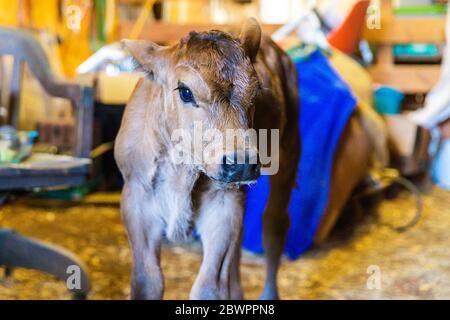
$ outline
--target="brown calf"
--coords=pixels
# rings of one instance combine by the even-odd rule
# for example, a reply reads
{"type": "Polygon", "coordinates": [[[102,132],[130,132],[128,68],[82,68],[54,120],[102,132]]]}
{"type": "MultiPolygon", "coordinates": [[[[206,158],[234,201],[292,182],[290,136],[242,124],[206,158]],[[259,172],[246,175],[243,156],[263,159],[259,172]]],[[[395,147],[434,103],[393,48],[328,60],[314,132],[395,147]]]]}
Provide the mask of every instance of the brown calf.
{"type": "Polygon", "coordinates": [[[125,45],[147,76],[139,82],[127,106],[115,147],[115,156],[125,181],[121,204],[123,220],[126,226],[133,253],[132,299],[160,299],[163,295],[164,285],[160,262],[161,241],[164,235],[171,241],[182,241],[189,237],[193,228],[199,232],[203,246],[203,261],[190,295],[194,299],[237,299],[243,297],[239,279],[239,264],[243,211],[243,192],[240,186],[254,182],[260,173],[257,144],[254,139],[226,140],[225,148],[217,147],[220,138],[201,143],[205,156],[218,161],[206,161],[194,153],[181,149],[189,159],[188,163],[173,163],[173,152],[177,147],[173,140],[173,133],[180,129],[193,134],[197,122],[224,135],[227,130],[279,129],[279,150],[272,150],[272,161],[281,169],[270,177],[271,192],[264,216],[264,242],[267,264],[266,284],[261,298],[270,299],[278,298],[276,280],[278,268],[289,224],[287,206],[295,180],[300,151],[300,142],[298,128],[298,100],[296,71],[288,56],[268,38],[262,37],[260,27],[253,18],[244,23],[239,39],[220,31],[192,33],[173,46],[163,47],[145,41],[124,41],[125,45]]]}

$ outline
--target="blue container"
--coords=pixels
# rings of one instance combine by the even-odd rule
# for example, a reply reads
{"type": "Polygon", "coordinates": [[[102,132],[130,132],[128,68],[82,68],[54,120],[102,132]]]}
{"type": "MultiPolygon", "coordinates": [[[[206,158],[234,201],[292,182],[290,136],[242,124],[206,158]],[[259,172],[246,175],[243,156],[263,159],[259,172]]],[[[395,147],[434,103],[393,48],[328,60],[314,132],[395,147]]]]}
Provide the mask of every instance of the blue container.
{"type": "Polygon", "coordinates": [[[401,106],[405,97],[405,95],[400,91],[394,88],[387,86],[380,86],[374,90],[374,95],[375,105],[376,111],[382,114],[387,114],[392,115],[401,113],[401,106]]]}
{"type": "Polygon", "coordinates": [[[432,175],[433,179],[437,184],[443,188],[450,190],[450,139],[446,139],[442,144],[433,162],[432,167],[432,175]]]}

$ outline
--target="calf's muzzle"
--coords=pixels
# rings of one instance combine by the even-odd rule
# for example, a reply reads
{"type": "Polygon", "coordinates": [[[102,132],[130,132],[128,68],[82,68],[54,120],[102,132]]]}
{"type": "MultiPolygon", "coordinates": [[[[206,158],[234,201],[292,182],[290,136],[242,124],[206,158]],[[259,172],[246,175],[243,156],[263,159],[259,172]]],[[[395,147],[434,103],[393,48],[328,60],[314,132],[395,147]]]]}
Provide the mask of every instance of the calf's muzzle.
{"type": "Polygon", "coordinates": [[[226,183],[249,182],[257,180],[260,175],[260,170],[261,166],[259,160],[257,152],[256,151],[241,151],[223,155],[223,159],[220,173],[218,181],[219,180],[226,183]]]}

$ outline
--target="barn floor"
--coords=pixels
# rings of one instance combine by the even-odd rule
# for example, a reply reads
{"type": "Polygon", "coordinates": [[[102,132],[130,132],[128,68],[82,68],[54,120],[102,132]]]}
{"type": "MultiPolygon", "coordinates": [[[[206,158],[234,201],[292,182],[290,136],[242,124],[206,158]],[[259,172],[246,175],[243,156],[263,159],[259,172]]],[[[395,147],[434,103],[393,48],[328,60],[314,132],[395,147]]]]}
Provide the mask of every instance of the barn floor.
{"type": "MultiPolygon", "coordinates": [[[[360,222],[351,237],[338,235],[325,245],[311,250],[298,261],[284,263],[280,275],[281,298],[291,299],[450,299],[450,193],[435,187],[424,199],[425,206],[422,218],[418,224],[404,233],[399,233],[386,226],[400,224],[407,220],[414,210],[414,199],[406,194],[402,194],[394,200],[384,202],[376,215],[372,215],[360,222]],[[380,270],[381,288],[368,289],[367,283],[370,276],[368,270],[380,270]]],[[[127,299],[129,295],[130,253],[124,229],[120,220],[116,194],[97,194],[90,197],[81,205],[73,206],[37,203],[29,199],[23,199],[0,208],[0,227],[12,228],[23,234],[60,245],[78,254],[88,266],[93,287],[89,299],[127,299]]],[[[163,267],[166,278],[166,299],[186,299],[201,261],[198,248],[192,245],[188,247],[166,247],[163,251],[163,267]]],[[[0,278],[0,299],[69,299],[70,295],[66,292],[64,284],[38,272],[26,270],[16,270],[11,278],[0,278]]],[[[245,254],[241,271],[246,298],[256,299],[261,291],[263,276],[262,259],[245,254]]]]}

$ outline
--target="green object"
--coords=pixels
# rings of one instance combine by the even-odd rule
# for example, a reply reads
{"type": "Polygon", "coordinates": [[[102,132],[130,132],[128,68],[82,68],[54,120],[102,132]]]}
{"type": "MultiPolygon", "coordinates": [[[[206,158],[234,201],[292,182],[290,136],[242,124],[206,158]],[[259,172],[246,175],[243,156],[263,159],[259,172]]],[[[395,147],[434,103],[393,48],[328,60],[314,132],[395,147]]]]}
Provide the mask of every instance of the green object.
{"type": "Polygon", "coordinates": [[[92,51],[96,51],[105,45],[106,41],[105,19],[106,9],[106,0],[95,0],[95,15],[96,19],[95,24],[95,36],[92,37],[90,43],[92,51]]]}
{"type": "Polygon", "coordinates": [[[14,127],[8,126],[0,126],[0,164],[9,164],[18,163],[30,155],[33,143],[38,134],[36,131],[17,131],[14,127]]]}
{"type": "Polygon", "coordinates": [[[434,5],[420,6],[403,6],[395,8],[394,12],[398,15],[442,15],[446,14],[447,10],[447,6],[443,4],[432,4],[434,5]]]}
{"type": "Polygon", "coordinates": [[[310,55],[316,51],[317,50],[319,50],[326,55],[330,55],[331,52],[326,51],[314,45],[311,45],[301,44],[299,45],[291,48],[286,51],[289,57],[294,61],[302,61],[310,57],[310,55]]]}
{"type": "Polygon", "coordinates": [[[81,201],[87,195],[97,190],[98,189],[99,181],[98,179],[93,179],[83,184],[78,186],[74,186],[61,189],[51,190],[46,190],[35,192],[33,195],[38,198],[45,199],[49,199],[67,201],[81,201]]]}
{"type": "MultiPolygon", "coordinates": [[[[305,59],[310,56],[311,52],[310,48],[302,44],[303,45],[296,46],[288,49],[287,52],[291,59],[295,61],[301,61],[305,59]]],[[[313,52],[315,50],[314,48],[313,52]]]]}
{"type": "Polygon", "coordinates": [[[416,57],[435,57],[440,55],[440,51],[438,46],[434,44],[400,44],[394,46],[394,56],[399,57],[403,56],[416,57]]]}

